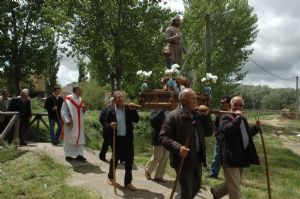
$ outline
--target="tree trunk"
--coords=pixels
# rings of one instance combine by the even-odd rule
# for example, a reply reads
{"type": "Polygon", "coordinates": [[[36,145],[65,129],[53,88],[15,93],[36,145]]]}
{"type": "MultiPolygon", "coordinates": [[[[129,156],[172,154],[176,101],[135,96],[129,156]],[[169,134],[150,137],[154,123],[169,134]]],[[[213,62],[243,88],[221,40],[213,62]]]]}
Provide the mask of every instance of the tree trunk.
{"type": "Polygon", "coordinates": [[[115,80],[114,82],[115,78],[115,76],[112,72],[110,77],[111,81],[111,95],[112,97],[115,90],[115,80]]]}
{"type": "Polygon", "coordinates": [[[122,68],[122,62],[121,58],[122,44],[121,31],[122,33],[121,26],[121,21],[123,13],[123,8],[122,1],[119,1],[118,4],[118,15],[117,30],[115,38],[115,59],[116,69],[115,73],[117,90],[121,90],[122,86],[121,84],[122,82],[123,71],[122,68]]]}

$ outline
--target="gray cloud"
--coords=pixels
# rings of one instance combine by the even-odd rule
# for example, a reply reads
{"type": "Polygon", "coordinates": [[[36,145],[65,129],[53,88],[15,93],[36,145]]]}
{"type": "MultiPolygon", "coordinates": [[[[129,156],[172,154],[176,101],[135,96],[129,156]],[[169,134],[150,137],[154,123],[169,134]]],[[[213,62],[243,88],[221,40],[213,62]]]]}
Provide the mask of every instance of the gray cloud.
{"type": "Polygon", "coordinates": [[[244,70],[249,72],[247,76],[242,83],[247,84],[264,84],[273,87],[290,87],[295,88],[295,77],[300,74],[300,27],[300,21],[298,20],[300,16],[298,9],[300,6],[300,1],[296,0],[291,0],[286,2],[282,0],[266,0],[262,1],[254,0],[249,0],[249,4],[254,7],[254,12],[258,17],[258,24],[259,32],[255,43],[252,46],[255,52],[249,57],[275,75],[285,79],[290,79],[290,81],[286,81],[276,78],[265,72],[250,61],[245,65],[244,70]]]}

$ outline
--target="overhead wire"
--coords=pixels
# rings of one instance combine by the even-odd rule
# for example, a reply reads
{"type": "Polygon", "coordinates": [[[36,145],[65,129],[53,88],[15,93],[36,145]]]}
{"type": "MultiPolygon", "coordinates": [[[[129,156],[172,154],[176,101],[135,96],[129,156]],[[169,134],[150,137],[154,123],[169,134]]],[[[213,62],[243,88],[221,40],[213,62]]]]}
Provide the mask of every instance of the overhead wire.
{"type": "Polygon", "coordinates": [[[289,80],[288,78],[283,78],[276,75],[268,70],[264,67],[259,64],[249,57],[249,60],[253,62],[255,65],[256,66],[258,67],[270,75],[278,79],[286,81],[295,81],[290,78],[289,80]]]}

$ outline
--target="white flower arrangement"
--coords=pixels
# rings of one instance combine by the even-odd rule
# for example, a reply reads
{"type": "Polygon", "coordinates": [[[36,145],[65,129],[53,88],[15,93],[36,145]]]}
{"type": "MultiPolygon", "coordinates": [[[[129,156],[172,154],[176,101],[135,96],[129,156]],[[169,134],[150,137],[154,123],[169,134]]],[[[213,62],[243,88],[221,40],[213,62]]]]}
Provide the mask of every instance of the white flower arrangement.
{"type": "Polygon", "coordinates": [[[212,83],[216,83],[218,79],[219,78],[215,75],[210,74],[212,73],[206,73],[206,76],[201,79],[201,82],[212,83]]]}
{"type": "Polygon", "coordinates": [[[173,64],[171,67],[171,69],[166,69],[165,72],[166,75],[174,76],[178,76],[180,73],[181,72],[177,69],[180,67],[178,64],[173,64]]]}
{"type": "Polygon", "coordinates": [[[139,79],[144,80],[150,77],[151,77],[152,73],[152,71],[148,71],[147,73],[147,71],[139,70],[139,72],[138,70],[136,74],[141,78],[139,79]]]}

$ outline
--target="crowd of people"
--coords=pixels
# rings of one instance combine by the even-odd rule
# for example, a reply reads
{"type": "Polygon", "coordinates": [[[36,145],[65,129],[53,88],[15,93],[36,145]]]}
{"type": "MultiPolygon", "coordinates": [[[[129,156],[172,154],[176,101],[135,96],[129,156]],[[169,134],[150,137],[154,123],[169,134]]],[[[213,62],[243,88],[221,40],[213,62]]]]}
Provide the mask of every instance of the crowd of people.
{"type": "MultiPolygon", "coordinates": [[[[181,187],[180,195],[182,199],[194,198],[200,190],[202,182],[202,168],[206,163],[206,150],[205,137],[215,135],[214,153],[211,165],[211,174],[207,177],[218,178],[221,166],[223,169],[225,182],[210,189],[214,199],[221,198],[228,194],[230,199],[241,199],[240,187],[244,173],[244,169],[252,164],[260,164],[252,138],[259,131],[261,123],[257,121],[255,125],[251,126],[243,115],[244,99],[240,96],[231,97],[227,96],[220,98],[220,110],[231,111],[231,114],[217,115],[214,122],[206,105],[197,106],[197,95],[191,88],[185,88],[179,94],[179,104],[173,111],[159,110],[152,110],[149,117],[152,137],[151,142],[153,146],[153,155],[145,166],[145,179],[165,183],[164,175],[167,163],[170,159],[170,165],[177,173],[181,187]],[[181,159],[184,159],[182,169],[179,170],[181,159]]],[[[103,144],[99,156],[100,160],[109,163],[108,178],[108,183],[114,185],[113,172],[117,167],[119,162],[123,162],[125,166],[124,187],[132,191],[139,190],[132,183],[132,167],[134,159],[134,123],[139,122],[139,115],[135,106],[125,105],[125,93],[117,90],[110,99],[108,105],[101,110],[99,120],[103,128],[103,144]],[[113,149],[112,142],[115,133],[115,156],[108,161],[106,156],[109,146],[113,149]]],[[[64,154],[66,161],[87,161],[84,155],[85,138],[84,133],[84,116],[86,108],[81,97],[83,92],[80,87],[74,87],[72,94],[64,97],[60,96],[61,89],[55,86],[52,94],[45,99],[44,107],[48,113],[51,143],[57,146],[63,139],[64,154]],[[57,127],[55,132],[55,123],[57,127]]],[[[32,113],[28,89],[23,89],[19,97],[11,98],[8,90],[3,90],[0,100],[0,112],[15,111],[20,112],[19,145],[26,145],[25,136],[32,113]]],[[[11,117],[0,114],[0,133],[4,130],[11,117]]],[[[8,142],[12,141],[11,134],[7,138],[8,142]]]]}

